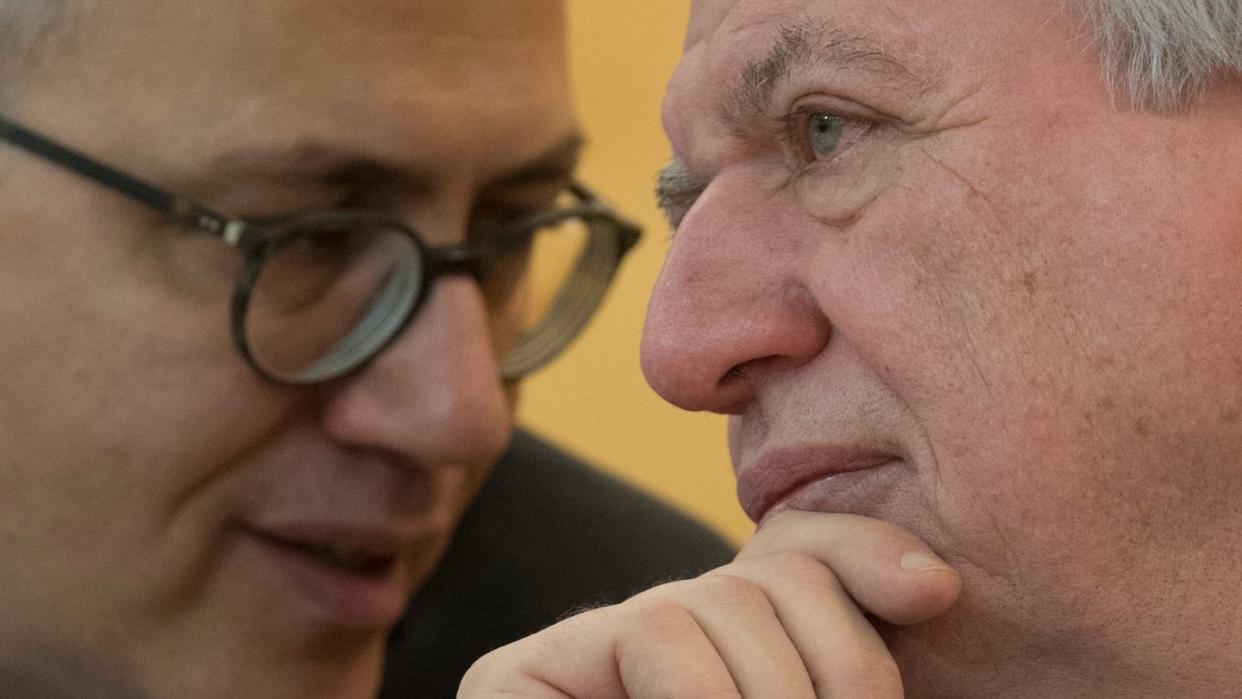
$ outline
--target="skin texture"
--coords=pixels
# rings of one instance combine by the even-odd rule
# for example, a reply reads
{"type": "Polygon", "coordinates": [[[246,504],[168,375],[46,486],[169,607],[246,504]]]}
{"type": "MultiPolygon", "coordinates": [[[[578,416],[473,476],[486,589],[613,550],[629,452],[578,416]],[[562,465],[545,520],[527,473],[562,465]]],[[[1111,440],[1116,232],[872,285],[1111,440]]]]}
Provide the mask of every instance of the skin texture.
{"type": "Polygon", "coordinates": [[[955,601],[961,587],[957,574],[913,536],[894,526],[855,515],[789,512],[772,517],[731,563],[693,579],[661,585],[617,605],[580,614],[479,659],[463,679],[460,696],[465,697],[710,697],[902,696],[902,680],[891,656],[862,610],[897,625],[916,624],[939,615],[955,601]]]}
{"type": "MultiPolygon", "coordinates": [[[[341,627],[274,565],[267,551],[240,528],[304,523],[387,528],[405,531],[399,564],[411,592],[434,566],[466,504],[508,440],[517,387],[499,382],[496,355],[506,350],[515,307],[491,311],[468,276],[441,280],[416,320],[385,354],[353,376],[314,390],[279,387],[256,377],[236,354],[229,335],[227,274],[236,263],[218,240],[163,225],[144,208],[35,158],[4,147],[0,191],[0,364],[5,366],[0,411],[0,656],[30,685],[57,677],[56,693],[125,692],[163,696],[370,696],[378,681],[386,626],[341,627]]],[[[355,3],[317,0],[174,2],[102,3],[96,22],[75,53],[51,64],[43,79],[6,108],[9,116],[160,185],[235,215],[266,216],[346,205],[379,209],[404,217],[432,243],[461,242],[483,221],[545,209],[571,175],[573,147],[547,162],[546,153],[575,138],[564,70],[562,9],[559,2],[377,2],[360,13],[355,3]],[[388,162],[396,173],[320,178],[317,165],[340,154],[388,162]],[[515,185],[497,185],[497,179],[538,161],[542,175],[515,185]]]]}
{"type": "MultiPolygon", "coordinates": [[[[1236,80],[1218,80],[1195,109],[1167,116],[1116,110],[1080,21],[1055,2],[952,0],[930,3],[864,0],[696,0],[683,59],[670,82],[663,113],[679,187],[663,197],[678,228],[648,313],[642,361],[651,386],[679,407],[730,414],[730,445],[744,503],[764,524],[742,556],[786,522],[779,509],[812,510],[815,545],[776,538],[776,548],[814,556],[840,580],[902,600],[892,567],[868,566],[852,557],[881,560],[893,524],[924,542],[961,575],[961,596],[952,607],[925,606],[915,625],[893,624],[870,595],[853,595],[887,648],[907,696],[1220,696],[1237,690],[1242,623],[1236,600],[1242,557],[1242,273],[1242,92],[1236,80]],[[807,456],[814,477],[771,512],[753,490],[803,455],[860,450],[887,456],[859,471],[822,478],[824,465],[807,456]],[[846,117],[838,143],[813,149],[809,129],[813,113],[846,117]],[[842,537],[840,513],[861,515],[875,530],[842,537]]],[[[698,678],[717,696],[750,696],[741,679],[782,658],[778,642],[737,654],[709,628],[727,618],[738,635],[759,627],[752,607],[793,599],[790,591],[722,602],[706,582],[681,605],[716,615],[696,632],[668,633],[659,656],[698,658],[676,681],[698,678]]],[[[651,620],[624,608],[602,622],[541,637],[576,647],[602,638],[619,645],[650,634],[651,620]]],[[[805,669],[869,643],[867,629],[822,622],[817,646],[796,644],[805,669]]],[[[493,681],[561,676],[536,643],[492,658],[493,681]]],[[[776,612],[789,638],[800,637],[788,614],[776,612]]],[[[816,684],[818,696],[836,696],[829,684],[816,684]]],[[[617,672],[603,659],[596,676],[617,672]]],[[[678,695],[646,689],[631,696],[678,695]]],[[[873,695],[894,696],[891,681],[873,695]]],[[[777,696],[811,696],[805,687],[777,696]]]]}
{"type": "Polygon", "coordinates": [[[1242,388],[1242,205],[1242,93],[1236,83],[1217,85],[1201,107],[1178,117],[1119,112],[1112,104],[1094,55],[1075,33],[1079,22],[1052,2],[942,1],[933,12],[901,2],[742,2],[696,2],[682,62],[669,85],[663,119],[675,154],[709,184],[681,221],[649,312],[643,359],[648,378],[664,397],[684,407],[729,413],[734,470],[743,471],[779,447],[806,443],[881,442],[901,458],[821,504],[899,524],[923,538],[964,576],[963,600],[943,619],[911,630],[880,627],[913,694],[1215,693],[1236,684],[1242,625],[1234,604],[1242,530],[1239,520],[1242,388]],[[814,64],[779,80],[760,118],[727,129],[728,93],[747,63],[762,58],[783,27],[804,22],[832,37],[869,37],[926,83],[917,90],[884,76],[874,65],[814,64]],[[862,120],[847,127],[832,157],[806,158],[803,130],[784,130],[779,118],[803,105],[862,120]]]}

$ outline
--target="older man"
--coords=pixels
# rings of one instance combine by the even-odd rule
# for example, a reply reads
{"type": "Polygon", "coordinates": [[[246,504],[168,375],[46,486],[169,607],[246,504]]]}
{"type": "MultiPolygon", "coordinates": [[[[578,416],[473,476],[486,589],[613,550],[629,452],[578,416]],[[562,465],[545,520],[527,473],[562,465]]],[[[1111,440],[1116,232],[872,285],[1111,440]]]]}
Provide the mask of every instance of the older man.
{"type": "Polygon", "coordinates": [[[1044,1],[702,0],[694,4],[683,60],[670,84],[663,116],[675,158],[660,194],[677,231],[648,315],[643,362],[652,386],[680,407],[726,413],[741,502],[761,529],[734,564],[695,581],[656,588],[624,604],[581,616],[489,658],[468,678],[466,690],[555,688],[575,696],[921,696],[1227,696],[1242,689],[1242,613],[1237,602],[1242,559],[1242,9],[1236,1],[1122,0],[1044,1]]]}
{"type": "MultiPolygon", "coordinates": [[[[637,231],[571,179],[581,138],[569,108],[559,1],[510,2],[233,0],[0,1],[0,158],[0,646],[0,694],[7,696],[368,696],[378,685],[386,638],[415,590],[436,567],[463,512],[509,441],[518,379],[554,356],[586,321],[637,231]],[[547,238],[575,237],[583,254],[559,288],[526,276],[527,266],[547,238]]],[[[703,538],[670,561],[648,524],[604,507],[592,521],[580,511],[603,498],[564,491],[572,485],[618,492],[525,435],[506,461],[503,489],[492,494],[437,598],[450,611],[456,589],[502,579],[506,595],[489,597],[520,620],[410,618],[393,653],[391,688],[428,659],[409,653],[408,637],[430,638],[441,660],[419,677],[464,666],[460,629],[484,626],[496,645],[606,591],[575,583],[581,563],[619,588],[726,558],[703,538]],[[607,562],[583,561],[538,525],[557,525],[559,516],[589,539],[597,522],[614,532],[590,542],[607,562]],[[522,568],[543,556],[559,587],[522,568]]],[[[667,515],[622,492],[631,512],[667,515]]]]}

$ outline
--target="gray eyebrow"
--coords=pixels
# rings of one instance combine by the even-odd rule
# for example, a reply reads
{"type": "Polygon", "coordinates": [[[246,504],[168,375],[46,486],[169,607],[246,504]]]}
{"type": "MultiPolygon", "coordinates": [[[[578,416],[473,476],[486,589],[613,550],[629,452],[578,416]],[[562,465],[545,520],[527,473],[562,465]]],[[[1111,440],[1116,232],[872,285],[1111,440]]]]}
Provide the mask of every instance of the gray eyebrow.
{"type": "Polygon", "coordinates": [[[658,174],[655,189],[655,193],[658,205],[673,228],[676,228],[680,220],[706,188],[708,182],[706,178],[692,171],[685,162],[675,157],[658,174]]]}
{"type": "Polygon", "coordinates": [[[778,37],[764,56],[750,62],[743,68],[740,79],[726,104],[730,123],[740,125],[752,122],[765,113],[776,89],[799,72],[814,69],[844,72],[861,71],[907,93],[914,94],[925,93],[930,87],[917,74],[878,43],[863,36],[852,35],[820,25],[803,23],[783,26],[778,37]]]}
{"type": "MultiPolygon", "coordinates": [[[[844,72],[860,71],[907,95],[924,94],[933,86],[876,42],[865,37],[830,29],[824,24],[799,23],[782,26],[778,37],[762,57],[747,63],[725,103],[726,126],[736,133],[745,133],[749,126],[764,118],[776,90],[800,72],[814,69],[844,72]]],[[[655,193],[659,206],[674,228],[708,186],[710,178],[694,171],[683,161],[675,157],[658,174],[655,193]]]]}

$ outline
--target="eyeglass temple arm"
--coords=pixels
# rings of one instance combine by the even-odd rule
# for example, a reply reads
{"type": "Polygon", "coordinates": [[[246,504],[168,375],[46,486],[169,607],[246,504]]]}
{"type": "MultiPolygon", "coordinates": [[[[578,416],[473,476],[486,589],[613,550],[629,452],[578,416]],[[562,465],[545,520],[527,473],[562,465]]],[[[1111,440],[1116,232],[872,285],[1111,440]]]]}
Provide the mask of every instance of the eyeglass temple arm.
{"type": "Polygon", "coordinates": [[[149,207],[168,215],[177,221],[218,234],[231,244],[236,244],[236,238],[240,232],[238,223],[193,201],[157,188],[135,177],[100,162],[0,116],[0,139],[90,179],[149,207]]]}
{"type": "Polygon", "coordinates": [[[642,238],[642,227],[638,224],[625,217],[603,197],[579,181],[574,181],[569,188],[574,195],[579,198],[583,205],[589,208],[591,213],[600,214],[614,225],[619,235],[622,255],[626,254],[642,238]]]}

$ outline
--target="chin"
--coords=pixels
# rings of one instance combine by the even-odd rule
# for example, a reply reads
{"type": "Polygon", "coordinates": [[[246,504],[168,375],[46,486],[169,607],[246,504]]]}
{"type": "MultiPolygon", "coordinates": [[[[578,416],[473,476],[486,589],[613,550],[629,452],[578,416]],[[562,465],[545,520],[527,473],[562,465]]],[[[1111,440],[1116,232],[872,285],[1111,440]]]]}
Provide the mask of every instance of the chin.
{"type": "MultiPolygon", "coordinates": [[[[1013,687],[996,686],[995,682],[1004,674],[1004,652],[998,646],[1003,643],[1002,639],[982,636],[978,626],[972,631],[964,624],[959,610],[951,610],[946,615],[922,624],[900,627],[873,621],[894,657],[900,670],[906,697],[913,699],[928,697],[979,697],[1012,696],[1013,687]]],[[[999,629],[993,629],[997,635],[1003,635],[999,629]]]]}
{"type": "Polygon", "coordinates": [[[368,639],[350,639],[336,633],[334,638],[325,638],[305,648],[305,655],[294,654],[278,659],[259,647],[233,658],[207,651],[199,658],[181,658],[171,666],[156,661],[149,666],[141,690],[121,697],[173,696],[190,698],[201,697],[247,697],[349,699],[374,697],[380,683],[386,638],[382,634],[368,639]]]}

